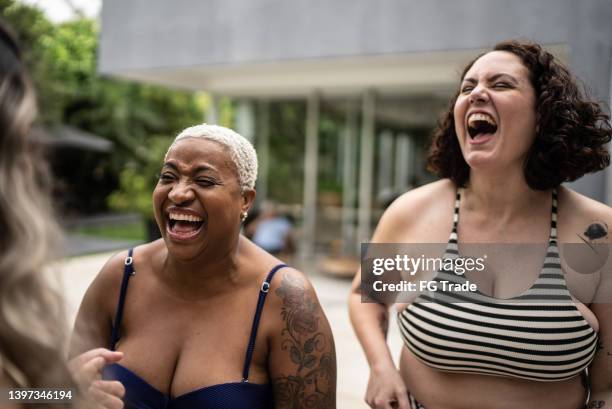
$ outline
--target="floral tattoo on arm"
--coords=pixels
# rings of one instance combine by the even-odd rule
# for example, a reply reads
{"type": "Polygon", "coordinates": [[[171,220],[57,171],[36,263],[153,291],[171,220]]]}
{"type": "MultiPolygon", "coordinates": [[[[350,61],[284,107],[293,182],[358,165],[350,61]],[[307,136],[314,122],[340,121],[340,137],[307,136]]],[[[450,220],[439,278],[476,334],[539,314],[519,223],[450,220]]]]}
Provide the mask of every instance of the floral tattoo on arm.
{"type": "Polygon", "coordinates": [[[331,335],[327,335],[323,332],[322,323],[324,319],[319,306],[306,289],[303,281],[286,273],[282,279],[280,286],[276,291],[276,295],[282,299],[283,303],[281,313],[284,324],[282,331],[281,349],[287,352],[293,365],[291,373],[283,374],[273,379],[275,402],[277,408],[298,409],[308,408],[327,409],[335,409],[336,364],[334,343],[331,335]]]}

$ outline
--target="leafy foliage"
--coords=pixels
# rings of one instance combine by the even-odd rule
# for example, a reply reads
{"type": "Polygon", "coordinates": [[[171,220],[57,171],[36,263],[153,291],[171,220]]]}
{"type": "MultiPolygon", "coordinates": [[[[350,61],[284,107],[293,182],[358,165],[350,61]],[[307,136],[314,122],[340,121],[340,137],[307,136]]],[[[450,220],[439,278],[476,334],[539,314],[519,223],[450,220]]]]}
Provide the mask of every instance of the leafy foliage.
{"type": "Polygon", "coordinates": [[[305,130],[305,121],[306,107],[303,102],[289,101],[270,103],[270,134],[269,197],[280,203],[300,203],[302,200],[304,172],[305,130]]]}
{"type": "Polygon", "coordinates": [[[147,155],[149,156],[142,166],[134,162],[130,162],[120,173],[120,184],[119,189],[111,194],[108,198],[108,202],[111,208],[125,210],[135,210],[142,214],[149,219],[153,219],[153,209],[151,201],[152,190],[155,185],[165,152],[173,138],[163,137],[150,138],[147,155]]]}
{"type": "MultiPolygon", "coordinates": [[[[89,201],[99,212],[100,203],[107,203],[110,209],[136,211],[152,217],[150,198],[163,155],[173,136],[185,127],[202,122],[210,101],[208,95],[103,77],[97,71],[98,40],[100,29],[96,21],[82,18],[60,24],[52,24],[37,7],[20,3],[16,0],[0,0],[0,12],[18,34],[39,99],[39,121],[42,125],[67,124],[106,138],[114,143],[114,153],[101,158],[88,154],[82,157],[83,164],[70,164],[69,184],[78,185],[70,201],[76,205],[89,201]],[[102,189],[99,180],[109,181],[102,189]],[[90,177],[95,169],[96,179],[90,177]],[[115,191],[105,200],[111,190],[115,191]]],[[[269,198],[282,203],[301,203],[303,193],[306,104],[299,99],[270,102],[269,121],[270,136],[269,198]]],[[[322,192],[341,192],[341,187],[338,148],[338,138],[344,123],[322,113],[320,126],[319,169],[318,189],[322,192]]],[[[233,126],[235,112],[229,99],[223,98],[218,102],[219,122],[224,125],[233,126]]]]}
{"type": "MultiPolygon", "coordinates": [[[[24,50],[24,56],[38,94],[39,110],[39,122],[46,126],[62,123],[74,126],[112,141],[115,147],[111,157],[102,159],[96,164],[91,164],[90,168],[113,176],[120,190],[107,201],[115,209],[140,211],[149,215],[150,209],[145,210],[163,154],[160,143],[169,143],[171,137],[185,127],[201,122],[208,103],[207,96],[191,92],[106,78],[98,74],[96,67],[97,59],[99,28],[96,21],[82,18],[56,25],[50,22],[38,8],[12,0],[0,0],[0,11],[15,31],[24,50]]],[[[79,195],[96,195],[96,185],[85,181],[79,188],[79,195]]]]}

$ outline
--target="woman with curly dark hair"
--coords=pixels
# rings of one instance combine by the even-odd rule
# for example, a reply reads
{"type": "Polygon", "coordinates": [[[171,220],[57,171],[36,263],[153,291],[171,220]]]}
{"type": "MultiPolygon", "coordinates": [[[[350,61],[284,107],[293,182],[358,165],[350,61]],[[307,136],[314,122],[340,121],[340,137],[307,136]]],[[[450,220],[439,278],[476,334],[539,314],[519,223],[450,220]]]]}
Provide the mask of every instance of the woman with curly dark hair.
{"type": "Polygon", "coordinates": [[[611,261],[603,262],[593,271],[587,264],[595,253],[570,260],[564,246],[568,243],[580,243],[594,252],[607,245],[607,226],[612,225],[612,209],[560,185],[605,168],[610,163],[606,146],[612,135],[609,118],[600,105],[590,100],[576,79],[553,56],[537,44],[507,40],[469,63],[462,73],[460,86],[435,132],[429,158],[429,168],[443,179],[404,194],[384,214],[371,241],[375,243],[447,243],[443,260],[456,260],[467,253],[468,244],[504,243],[505,249],[522,244],[541,244],[535,256],[526,252],[485,261],[484,274],[463,274],[449,268],[434,272],[433,281],[458,284],[475,283],[477,290],[459,292],[426,290],[398,308],[398,321],[404,344],[399,371],[395,368],[382,329],[388,317],[388,305],[360,302],[361,271],[357,274],[349,302],[352,321],[372,369],[365,401],[373,408],[411,408],[477,409],[504,408],[575,409],[585,407],[606,408],[612,404],[612,295],[611,261]],[[495,264],[504,257],[506,263],[495,264]]]}

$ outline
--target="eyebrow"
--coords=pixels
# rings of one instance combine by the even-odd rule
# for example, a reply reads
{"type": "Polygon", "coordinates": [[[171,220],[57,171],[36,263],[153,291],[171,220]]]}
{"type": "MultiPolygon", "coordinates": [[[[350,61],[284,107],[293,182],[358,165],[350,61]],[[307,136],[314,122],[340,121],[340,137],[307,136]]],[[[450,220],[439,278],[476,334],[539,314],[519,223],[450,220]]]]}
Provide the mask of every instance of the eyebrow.
{"type": "MultiPolygon", "coordinates": [[[[203,165],[201,165],[197,167],[192,171],[192,174],[196,174],[202,172],[209,171],[218,172],[217,169],[211,166],[203,165]]],[[[176,171],[176,172],[180,172],[177,166],[172,162],[165,162],[162,167],[163,168],[168,167],[176,171]]]]}
{"type": "MultiPolygon", "coordinates": [[[[518,80],[513,76],[509,74],[505,73],[498,73],[488,78],[488,81],[492,82],[497,80],[501,78],[501,77],[505,77],[515,84],[518,84],[518,80]]],[[[474,84],[478,83],[477,82],[477,80],[473,78],[464,78],[463,82],[462,83],[466,82],[474,84]]]]}

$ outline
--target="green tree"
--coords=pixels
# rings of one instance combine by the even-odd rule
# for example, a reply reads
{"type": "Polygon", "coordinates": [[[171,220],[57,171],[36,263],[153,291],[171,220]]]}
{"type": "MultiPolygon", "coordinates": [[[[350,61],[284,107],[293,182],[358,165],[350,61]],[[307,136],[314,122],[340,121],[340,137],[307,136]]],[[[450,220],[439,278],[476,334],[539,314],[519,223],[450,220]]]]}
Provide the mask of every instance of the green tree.
{"type": "MultiPolygon", "coordinates": [[[[24,50],[24,55],[38,95],[39,109],[39,122],[43,125],[67,124],[106,138],[114,143],[115,148],[110,158],[90,167],[112,175],[118,182],[118,192],[108,200],[112,208],[123,210],[136,210],[146,213],[144,202],[148,202],[158,168],[165,150],[161,145],[166,144],[183,128],[201,122],[208,102],[207,97],[201,94],[103,77],[96,71],[99,31],[98,22],[83,17],[57,25],[50,22],[38,8],[11,0],[0,0],[0,11],[16,32],[24,50]]],[[[85,189],[90,189],[95,192],[96,186],[81,186],[85,189]]]]}

